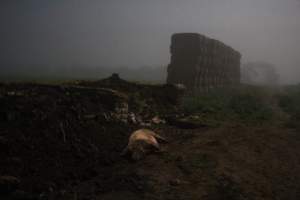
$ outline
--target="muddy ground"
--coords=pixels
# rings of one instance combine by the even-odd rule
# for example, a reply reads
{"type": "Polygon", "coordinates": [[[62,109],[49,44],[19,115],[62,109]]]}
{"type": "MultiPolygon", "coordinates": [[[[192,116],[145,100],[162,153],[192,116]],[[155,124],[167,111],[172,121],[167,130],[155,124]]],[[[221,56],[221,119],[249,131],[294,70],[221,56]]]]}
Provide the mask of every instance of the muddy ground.
{"type": "Polygon", "coordinates": [[[113,76],[107,79],[95,82],[82,81],[58,85],[24,84],[0,84],[0,199],[96,199],[103,200],[132,199],[175,200],[262,199],[300,199],[300,135],[296,129],[289,128],[279,123],[251,126],[233,122],[218,127],[200,126],[183,127],[178,123],[168,120],[181,117],[182,112],[179,105],[182,92],[173,86],[143,85],[130,83],[113,76]],[[120,156],[132,131],[143,127],[150,128],[168,139],[168,143],[162,145],[162,152],[150,155],[137,163],[120,156]],[[156,116],[167,121],[152,120],[156,116]]]}

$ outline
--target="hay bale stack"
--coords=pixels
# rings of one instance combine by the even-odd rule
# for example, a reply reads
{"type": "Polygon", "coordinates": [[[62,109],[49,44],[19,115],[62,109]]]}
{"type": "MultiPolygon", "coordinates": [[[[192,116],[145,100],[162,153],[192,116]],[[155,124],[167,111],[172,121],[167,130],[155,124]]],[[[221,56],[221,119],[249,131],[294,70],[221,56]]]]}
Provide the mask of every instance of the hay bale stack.
{"type": "Polygon", "coordinates": [[[219,41],[214,39],[211,39],[203,35],[196,33],[177,33],[171,36],[171,47],[170,45],[171,60],[168,69],[167,83],[178,84],[184,84],[188,90],[194,93],[196,92],[207,91],[212,88],[224,86],[235,85],[239,83],[240,79],[240,60],[241,56],[239,52],[219,41]]]}

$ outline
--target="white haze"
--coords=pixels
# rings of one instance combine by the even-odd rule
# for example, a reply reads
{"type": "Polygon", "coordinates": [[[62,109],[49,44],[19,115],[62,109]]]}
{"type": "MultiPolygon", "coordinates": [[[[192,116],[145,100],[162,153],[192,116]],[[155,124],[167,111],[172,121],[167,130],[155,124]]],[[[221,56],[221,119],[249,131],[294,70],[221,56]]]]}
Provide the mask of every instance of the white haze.
{"type": "Polygon", "coordinates": [[[299,66],[300,60],[300,2],[296,0],[164,0],[55,0],[48,1],[30,0],[23,1],[18,0],[1,0],[0,5],[0,73],[10,67],[24,65],[39,65],[43,67],[54,67],[58,74],[57,66],[68,67],[75,65],[82,66],[124,66],[128,67],[151,66],[166,66],[169,62],[170,56],[169,52],[170,36],[176,32],[197,32],[220,40],[241,52],[243,57],[243,62],[264,61],[275,64],[283,83],[291,83],[300,82],[300,70],[299,66]]]}

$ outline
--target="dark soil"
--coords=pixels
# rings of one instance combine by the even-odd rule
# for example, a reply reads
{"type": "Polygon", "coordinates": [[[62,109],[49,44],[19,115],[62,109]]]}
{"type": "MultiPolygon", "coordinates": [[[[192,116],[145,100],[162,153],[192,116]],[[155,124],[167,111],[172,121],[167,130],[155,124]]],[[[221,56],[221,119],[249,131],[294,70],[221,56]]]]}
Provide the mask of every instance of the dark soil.
{"type": "Polygon", "coordinates": [[[61,85],[17,84],[0,84],[0,199],[100,199],[106,200],[129,199],[173,200],[220,199],[300,199],[300,136],[294,129],[273,125],[249,126],[232,123],[226,126],[214,128],[202,126],[191,129],[180,129],[173,125],[151,123],[151,119],[157,115],[161,118],[176,117],[180,111],[177,107],[181,94],[171,86],[147,86],[112,78],[96,82],[80,82],[61,85]],[[132,162],[120,156],[131,132],[142,127],[150,128],[170,140],[167,144],[162,144],[162,152],[150,155],[140,162],[132,162]]]}

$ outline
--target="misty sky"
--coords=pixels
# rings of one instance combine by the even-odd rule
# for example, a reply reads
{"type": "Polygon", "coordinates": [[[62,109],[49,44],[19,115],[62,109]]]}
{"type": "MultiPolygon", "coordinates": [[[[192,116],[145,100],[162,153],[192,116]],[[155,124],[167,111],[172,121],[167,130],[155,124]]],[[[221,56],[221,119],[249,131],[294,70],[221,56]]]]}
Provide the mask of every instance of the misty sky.
{"type": "Polygon", "coordinates": [[[277,67],[284,81],[300,82],[300,0],[294,0],[146,0],[22,0],[0,0],[0,68],[13,64],[39,64],[43,66],[64,66],[79,65],[102,66],[164,66],[168,64],[170,57],[169,53],[170,37],[174,32],[197,32],[220,40],[238,50],[242,53],[244,62],[261,60],[274,63],[277,67]]]}

